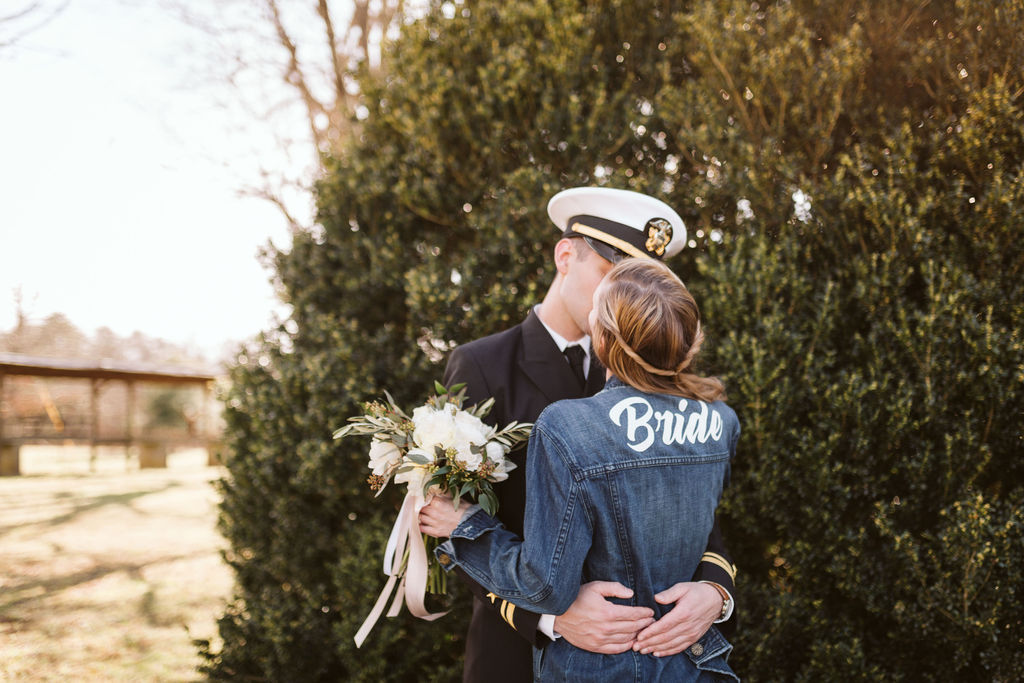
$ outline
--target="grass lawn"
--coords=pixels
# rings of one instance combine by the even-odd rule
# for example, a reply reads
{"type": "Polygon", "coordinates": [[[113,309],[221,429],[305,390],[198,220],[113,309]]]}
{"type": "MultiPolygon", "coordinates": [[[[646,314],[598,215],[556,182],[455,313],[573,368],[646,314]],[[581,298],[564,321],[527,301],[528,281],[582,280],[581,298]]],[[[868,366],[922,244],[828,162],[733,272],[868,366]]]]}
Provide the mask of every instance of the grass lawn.
{"type": "Polygon", "coordinates": [[[122,452],[101,452],[90,473],[88,448],[25,448],[22,453],[22,477],[0,477],[0,681],[198,681],[196,650],[190,641],[194,638],[216,639],[215,621],[232,589],[232,576],[218,554],[225,543],[215,529],[217,496],[210,482],[223,476],[223,469],[205,466],[205,451],[172,455],[166,469],[137,470],[122,452]]]}

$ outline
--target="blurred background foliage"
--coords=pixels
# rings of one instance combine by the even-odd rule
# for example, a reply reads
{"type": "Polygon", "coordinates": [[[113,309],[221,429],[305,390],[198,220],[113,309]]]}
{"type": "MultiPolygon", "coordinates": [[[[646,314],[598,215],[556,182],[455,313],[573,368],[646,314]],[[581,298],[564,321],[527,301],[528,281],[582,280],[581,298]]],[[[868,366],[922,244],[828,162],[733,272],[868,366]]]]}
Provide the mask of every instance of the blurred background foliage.
{"type": "Polygon", "coordinates": [[[722,514],[728,543],[740,568],[737,593],[741,622],[731,663],[748,680],[1019,680],[1024,674],[1020,585],[1024,584],[1024,324],[1024,52],[1022,0],[779,2],[635,0],[515,2],[436,2],[386,46],[381,68],[357,74],[361,96],[343,145],[327,159],[316,192],[319,222],[271,257],[278,286],[294,315],[238,354],[225,400],[230,457],[220,520],[237,580],[236,597],[219,622],[222,644],[202,644],[210,677],[284,681],[458,680],[467,608],[464,594],[452,598],[453,613],[436,623],[384,618],[360,651],[351,640],[381,586],[380,555],[401,495],[391,487],[376,501],[366,487],[366,443],[331,441],[331,431],[387,389],[405,406],[423,401],[452,346],[516,323],[543,294],[554,272],[547,266],[557,234],[544,213],[548,197],[567,186],[598,184],[653,193],[671,203],[688,223],[690,246],[672,263],[701,303],[709,339],[703,370],[722,375],[744,430],[722,514]]]}
{"type": "Polygon", "coordinates": [[[196,348],[149,336],[137,331],[127,336],[119,335],[107,327],[100,327],[90,334],[76,326],[67,316],[61,313],[53,313],[41,319],[33,319],[20,300],[20,292],[15,292],[16,324],[8,330],[0,330],[0,353],[10,353],[36,357],[85,360],[148,365],[170,366],[208,371],[215,365],[196,348]]]}

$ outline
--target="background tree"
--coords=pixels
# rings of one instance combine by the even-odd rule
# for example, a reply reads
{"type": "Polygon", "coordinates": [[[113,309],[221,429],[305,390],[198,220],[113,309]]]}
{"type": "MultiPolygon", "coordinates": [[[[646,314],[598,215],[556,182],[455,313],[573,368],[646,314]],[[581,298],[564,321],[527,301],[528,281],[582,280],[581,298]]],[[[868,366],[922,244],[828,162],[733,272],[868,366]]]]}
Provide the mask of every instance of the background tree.
{"type": "Polygon", "coordinates": [[[1020,417],[1024,410],[1022,206],[1024,50],[1014,29],[1024,18],[1024,3],[975,0],[908,4],[851,0],[825,8],[811,2],[487,2],[435,4],[387,50],[379,76],[364,70],[359,89],[366,116],[330,160],[317,190],[318,224],[273,258],[276,274],[294,316],[239,356],[227,410],[231,478],[225,482],[222,521],[238,581],[236,599],[219,623],[224,647],[209,654],[209,674],[275,680],[456,680],[464,625],[456,615],[432,624],[386,619],[358,652],[350,640],[380,585],[379,553],[397,509],[397,491],[373,501],[365,486],[365,444],[331,442],[331,429],[387,388],[406,404],[422,401],[451,346],[519,321],[550,282],[549,251],[557,236],[543,211],[549,196],[566,186],[601,184],[657,193],[678,209],[690,228],[690,249],[673,262],[702,304],[709,336],[705,370],[722,374],[745,429],[723,513],[738,564],[743,625],[732,662],[750,680],[942,679],[1015,680],[1024,673],[1018,595],[1024,546],[1020,417]]]}
{"type": "Polygon", "coordinates": [[[107,327],[97,328],[91,336],[78,327],[63,313],[54,313],[36,322],[23,304],[19,293],[15,298],[16,324],[9,330],[0,330],[0,351],[33,356],[71,359],[110,360],[120,362],[168,365],[206,370],[210,369],[211,362],[194,348],[145,335],[137,331],[128,336],[120,336],[107,327]]]}
{"type": "Polygon", "coordinates": [[[172,7],[175,15],[204,36],[198,45],[197,73],[204,74],[202,83],[224,108],[236,112],[239,130],[224,133],[258,139],[270,137],[271,145],[255,153],[255,175],[240,180],[242,193],[266,200],[278,208],[293,229],[309,228],[311,186],[320,167],[320,155],[339,153],[343,138],[357,126],[358,83],[354,73],[362,64],[372,73],[380,67],[380,47],[386,35],[394,31],[406,15],[405,0],[309,0],[298,2],[231,0],[215,3],[198,3],[185,0],[174,0],[172,7]]]}
{"type": "Polygon", "coordinates": [[[701,112],[675,121],[675,130],[704,164],[692,191],[708,200],[704,220],[729,222],[735,197],[749,198],[752,213],[727,232],[740,235],[727,258],[700,263],[709,282],[704,310],[720,333],[716,362],[730,370],[732,395],[740,402],[750,452],[736,461],[736,494],[725,507],[748,575],[747,603],[763,632],[745,635],[753,671],[805,678],[902,678],[1012,681],[1024,671],[1017,592],[1021,576],[1022,518],[1013,501],[1022,495],[1019,418],[1024,404],[1021,333],[1021,174],[1024,145],[1022,44],[1004,22],[1024,19],[1022,3],[925,3],[915,7],[894,3],[846,3],[839,12],[800,2],[755,12],[743,4],[710,6],[687,17],[679,27],[694,39],[686,55],[705,86],[673,90],[673,112],[701,112]],[[782,654],[787,643],[809,642],[805,652],[782,654]],[[786,200],[798,192],[803,206],[786,200]],[[707,121],[726,121],[716,131],[707,121]]]}
{"type": "Polygon", "coordinates": [[[51,21],[66,8],[71,0],[15,0],[6,4],[0,11],[0,54],[17,46],[23,42],[25,38],[51,21]]]}

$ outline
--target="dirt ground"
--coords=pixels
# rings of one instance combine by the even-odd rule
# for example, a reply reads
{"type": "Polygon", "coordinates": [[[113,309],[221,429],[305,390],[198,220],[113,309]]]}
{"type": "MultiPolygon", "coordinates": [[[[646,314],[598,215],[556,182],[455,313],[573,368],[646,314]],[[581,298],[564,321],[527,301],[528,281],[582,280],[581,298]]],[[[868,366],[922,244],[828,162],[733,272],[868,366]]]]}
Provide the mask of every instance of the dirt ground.
{"type": "Polygon", "coordinates": [[[225,542],[215,529],[217,496],[210,482],[223,476],[222,468],[207,467],[205,450],[170,455],[167,469],[138,470],[122,451],[102,452],[90,468],[88,448],[25,448],[22,453],[22,476],[0,478],[0,681],[199,681],[197,653],[192,638],[217,639],[215,622],[232,590],[232,576],[218,554],[225,542]]]}

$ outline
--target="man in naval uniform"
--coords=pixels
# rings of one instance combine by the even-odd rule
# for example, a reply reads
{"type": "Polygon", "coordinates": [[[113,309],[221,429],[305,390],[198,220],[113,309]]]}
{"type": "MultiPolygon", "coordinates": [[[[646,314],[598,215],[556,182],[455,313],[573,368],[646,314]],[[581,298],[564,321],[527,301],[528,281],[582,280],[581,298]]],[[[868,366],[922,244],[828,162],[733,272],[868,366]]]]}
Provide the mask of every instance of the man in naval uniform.
{"type": "MultiPolygon", "coordinates": [[[[591,351],[588,322],[594,289],[615,262],[625,257],[660,258],[676,254],[685,244],[686,231],[681,217],[665,203],[649,196],[625,190],[585,187],[561,191],[549,201],[548,214],[562,234],[554,249],[555,276],[547,294],[522,323],[502,332],[461,345],[452,352],[444,376],[445,386],[466,383],[466,406],[495,398],[487,422],[501,426],[513,421],[533,423],[546,406],[558,400],[591,396],[604,387],[605,371],[591,351]]],[[[576,601],[564,615],[539,615],[520,609],[489,592],[455,569],[474,593],[473,612],[467,638],[463,681],[470,683],[525,683],[532,680],[532,646],[542,647],[552,638],[563,637],[576,646],[595,652],[618,653],[632,648],[665,657],[691,646],[714,622],[727,634],[734,628],[733,601],[735,570],[724,548],[717,519],[696,575],[684,577],[657,597],[662,604],[677,603],[675,608],[655,623],[652,609],[615,604],[604,598],[631,598],[632,592],[622,584],[597,581],[582,585],[576,601]]],[[[518,467],[495,490],[499,500],[498,517],[509,529],[522,536],[526,493],[525,467],[526,447],[511,454],[518,467]]]]}

